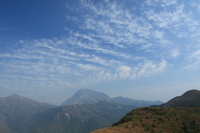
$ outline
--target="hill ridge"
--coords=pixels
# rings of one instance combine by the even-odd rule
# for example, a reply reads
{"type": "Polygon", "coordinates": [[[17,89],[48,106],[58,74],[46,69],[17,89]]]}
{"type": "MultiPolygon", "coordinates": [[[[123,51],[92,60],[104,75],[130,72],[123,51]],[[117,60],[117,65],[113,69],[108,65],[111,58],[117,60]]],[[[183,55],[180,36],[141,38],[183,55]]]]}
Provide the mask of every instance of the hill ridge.
{"type": "Polygon", "coordinates": [[[160,106],[161,107],[199,107],[200,105],[200,91],[198,90],[189,90],[187,91],[180,96],[178,96],[170,100],[166,103],[160,106]]]}

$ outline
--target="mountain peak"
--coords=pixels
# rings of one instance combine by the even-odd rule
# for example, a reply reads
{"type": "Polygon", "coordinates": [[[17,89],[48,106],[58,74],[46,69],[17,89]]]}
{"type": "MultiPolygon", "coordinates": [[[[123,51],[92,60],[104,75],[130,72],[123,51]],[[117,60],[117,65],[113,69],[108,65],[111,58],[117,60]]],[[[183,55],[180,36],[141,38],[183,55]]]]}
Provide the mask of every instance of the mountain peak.
{"type": "Polygon", "coordinates": [[[0,97],[0,99],[4,100],[3,99],[5,100],[14,101],[22,101],[28,99],[30,99],[25,97],[24,97],[17,94],[13,94],[5,97],[0,97]]]}
{"type": "MultiPolygon", "coordinates": [[[[13,94],[9,96],[6,97],[9,98],[26,98],[17,94],[13,94]]],[[[27,99],[28,99],[28,98],[27,97],[27,99]]]]}
{"type": "Polygon", "coordinates": [[[20,97],[20,95],[16,94],[13,94],[9,96],[13,97],[20,97]]]}
{"type": "Polygon", "coordinates": [[[71,97],[65,101],[65,102],[61,104],[62,106],[67,105],[77,104],[88,103],[96,103],[100,101],[110,101],[111,98],[109,96],[102,92],[98,92],[93,90],[87,89],[81,89],[79,90],[71,97]]]}
{"type": "Polygon", "coordinates": [[[77,90],[80,91],[95,91],[90,89],[85,88],[77,90]]]}

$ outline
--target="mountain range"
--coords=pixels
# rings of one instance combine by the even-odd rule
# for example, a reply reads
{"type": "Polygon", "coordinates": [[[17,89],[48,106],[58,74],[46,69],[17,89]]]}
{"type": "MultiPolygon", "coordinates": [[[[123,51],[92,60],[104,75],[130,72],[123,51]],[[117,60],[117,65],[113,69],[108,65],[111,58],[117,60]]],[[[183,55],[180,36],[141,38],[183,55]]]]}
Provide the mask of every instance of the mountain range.
{"type": "Polygon", "coordinates": [[[112,102],[128,105],[132,105],[138,107],[146,107],[152,105],[160,105],[164,103],[158,100],[156,101],[152,101],[138,100],[127,98],[123,98],[125,97],[117,96],[119,97],[115,97],[111,99],[112,102]]]}
{"type": "Polygon", "coordinates": [[[191,90],[186,92],[181,96],[176,97],[170,100],[166,103],[156,107],[148,107],[138,108],[133,110],[127,114],[121,119],[116,123],[115,123],[110,127],[109,127],[91,132],[92,133],[147,133],[145,132],[155,133],[196,133],[200,132],[200,99],[200,91],[198,90],[191,90]]]}
{"type": "Polygon", "coordinates": [[[61,104],[61,106],[77,104],[90,103],[96,103],[100,101],[108,101],[112,102],[126,105],[130,105],[138,107],[146,107],[152,105],[160,105],[164,103],[160,101],[150,101],[140,100],[136,100],[128,98],[121,97],[121,96],[113,98],[110,97],[106,94],[101,92],[93,91],[95,90],[84,89],[80,89],[71,97],[61,104]]]}
{"type": "Polygon", "coordinates": [[[85,104],[80,104],[70,105],[54,108],[49,109],[43,112],[37,117],[36,117],[34,122],[33,124],[32,133],[56,133],[87,133],[94,130],[112,125],[115,122],[119,120],[123,116],[130,111],[135,108],[135,107],[127,105],[122,105],[114,103],[104,101],[93,104],[89,103],[85,104]]]}
{"type": "Polygon", "coordinates": [[[125,105],[111,102],[109,96],[103,93],[85,89],[79,91],[73,96],[77,98],[73,100],[78,101],[81,103],[75,102],[71,105],[55,106],[45,103],[41,103],[28,98],[17,95],[16,94],[5,97],[0,97],[0,132],[5,133],[55,133],[53,132],[62,133],[66,132],[71,133],[84,133],[101,128],[103,128],[111,125],[118,120],[127,113],[137,107],[129,105],[125,105]]]}
{"type": "Polygon", "coordinates": [[[141,100],[139,101],[132,99],[120,97],[112,98],[101,92],[96,92],[92,90],[85,89],[81,89],[70,98],[63,103],[62,106],[54,106],[46,103],[42,103],[17,95],[13,95],[0,98],[0,132],[5,133],[69,133],[87,133],[93,131],[96,133],[107,133],[114,132],[112,133],[125,132],[167,132],[189,132],[191,133],[200,132],[200,117],[199,113],[200,109],[200,91],[196,90],[191,90],[186,92],[181,96],[176,97],[161,105],[155,105],[152,107],[145,107],[137,108],[144,105],[149,105],[160,101],[145,101],[141,100]],[[106,129],[99,129],[104,128],[106,129]]]}

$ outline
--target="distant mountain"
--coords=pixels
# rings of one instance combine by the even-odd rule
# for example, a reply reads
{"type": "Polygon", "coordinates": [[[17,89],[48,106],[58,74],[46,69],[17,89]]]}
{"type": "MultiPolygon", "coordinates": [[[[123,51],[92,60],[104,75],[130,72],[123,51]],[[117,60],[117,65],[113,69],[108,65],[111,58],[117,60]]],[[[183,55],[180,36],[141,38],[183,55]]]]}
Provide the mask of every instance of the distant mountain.
{"type": "Polygon", "coordinates": [[[170,100],[166,103],[160,106],[161,107],[200,107],[200,91],[198,90],[190,90],[186,92],[181,96],[176,97],[170,100]]]}
{"type": "MultiPolygon", "coordinates": [[[[28,98],[26,98],[15,94],[7,97],[1,97],[0,100],[0,115],[2,119],[0,119],[1,122],[5,124],[4,125],[10,128],[9,130],[11,129],[17,132],[26,132],[27,127],[28,127],[37,115],[43,111],[51,107],[52,107],[52,105],[44,103],[37,102],[28,98]]],[[[0,131],[3,129],[1,124],[0,131]]],[[[5,131],[5,128],[4,129],[5,131]]]]}
{"type": "Polygon", "coordinates": [[[10,129],[6,122],[6,117],[1,114],[0,115],[0,133],[16,133],[16,132],[10,129]]]}
{"type": "Polygon", "coordinates": [[[6,97],[0,97],[0,133],[56,133],[87,133],[93,130],[106,127],[111,125],[112,123],[116,122],[123,116],[130,111],[136,107],[132,106],[124,105],[104,101],[93,104],[91,103],[85,104],[81,104],[62,106],[57,107],[49,104],[42,103],[17,95],[13,95],[6,97]]]}
{"type": "Polygon", "coordinates": [[[125,116],[119,121],[117,123],[113,124],[113,126],[91,132],[92,133],[199,133],[200,131],[200,107],[184,108],[177,108],[179,107],[173,108],[161,108],[149,107],[145,107],[143,108],[138,108],[132,111],[125,116]]]}
{"type": "Polygon", "coordinates": [[[56,108],[52,108],[45,111],[39,115],[32,125],[33,126],[35,130],[32,131],[32,133],[87,133],[91,131],[109,126],[113,123],[116,122],[123,116],[127,113],[131,111],[131,110],[136,107],[114,103],[103,101],[93,104],[89,103],[85,104],[77,104],[73,105],[61,106],[56,108]]]}
{"type": "Polygon", "coordinates": [[[111,98],[106,94],[101,92],[93,91],[95,90],[83,89],[79,89],[74,95],[68,99],[63,103],[62,102],[61,106],[77,104],[90,103],[96,103],[100,101],[110,101],[116,103],[127,105],[130,105],[138,107],[146,107],[152,105],[160,105],[164,103],[160,101],[150,101],[140,100],[136,100],[128,98],[121,97],[121,96],[113,98],[111,98]]]}
{"type": "Polygon", "coordinates": [[[62,102],[61,106],[70,105],[76,104],[91,103],[96,103],[100,101],[109,101],[112,99],[109,96],[104,93],[91,90],[87,89],[80,89],[80,90],[76,92],[73,96],[68,99],[63,103],[62,102]]]}
{"type": "Polygon", "coordinates": [[[150,101],[140,100],[136,100],[128,98],[125,98],[120,96],[118,97],[112,98],[112,100],[110,101],[117,103],[128,105],[131,105],[139,107],[146,107],[152,105],[160,105],[164,103],[160,101],[150,101]]]}

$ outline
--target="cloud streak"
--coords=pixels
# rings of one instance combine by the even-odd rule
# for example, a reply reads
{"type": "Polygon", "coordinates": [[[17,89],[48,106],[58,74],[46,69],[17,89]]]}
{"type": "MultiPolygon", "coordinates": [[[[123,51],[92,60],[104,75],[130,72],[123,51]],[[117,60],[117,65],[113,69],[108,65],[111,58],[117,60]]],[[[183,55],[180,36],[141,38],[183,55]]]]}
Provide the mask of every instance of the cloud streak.
{"type": "Polygon", "coordinates": [[[11,88],[22,89],[48,89],[82,87],[99,82],[107,82],[128,79],[132,80],[140,78],[152,76],[169,70],[172,66],[176,66],[181,62],[185,62],[185,66],[181,66],[181,68],[193,68],[198,65],[200,61],[199,56],[199,50],[194,50],[192,46],[199,47],[198,43],[200,34],[199,30],[199,17],[196,17],[199,12],[199,7],[194,4],[186,5],[186,3],[174,0],[159,1],[157,0],[147,0],[144,2],[133,3],[137,1],[129,3],[124,1],[120,2],[116,0],[112,1],[107,0],[99,1],[82,0],[74,3],[76,7],[69,5],[65,7],[74,14],[66,13],[66,19],[74,24],[62,28],[66,28],[66,35],[62,37],[31,40],[21,40],[15,44],[8,52],[0,53],[0,63],[1,83],[1,87],[7,89],[11,88]],[[180,62],[175,61],[180,58],[180,62]],[[193,65],[188,65],[190,63],[193,65]]]}

